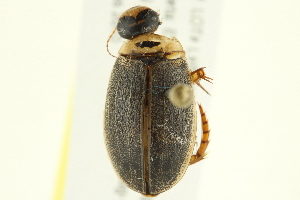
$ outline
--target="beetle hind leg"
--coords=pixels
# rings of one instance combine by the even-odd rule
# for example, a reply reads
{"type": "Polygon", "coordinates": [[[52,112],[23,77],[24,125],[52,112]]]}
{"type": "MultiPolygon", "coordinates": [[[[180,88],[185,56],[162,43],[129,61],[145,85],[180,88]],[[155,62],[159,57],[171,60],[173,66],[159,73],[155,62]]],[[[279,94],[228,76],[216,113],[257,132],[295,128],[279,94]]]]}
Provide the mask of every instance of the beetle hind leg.
{"type": "Polygon", "coordinates": [[[195,155],[192,155],[190,161],[190,165],[194,164],[204,159],[207,154],[206,150],[209,143],[209,138],[210,132],[207,119],[205,114],[201,105],[199,104],[200,113],[201,115],[202,127],[203,133],[201,141],[201,144],[195,155]]]}

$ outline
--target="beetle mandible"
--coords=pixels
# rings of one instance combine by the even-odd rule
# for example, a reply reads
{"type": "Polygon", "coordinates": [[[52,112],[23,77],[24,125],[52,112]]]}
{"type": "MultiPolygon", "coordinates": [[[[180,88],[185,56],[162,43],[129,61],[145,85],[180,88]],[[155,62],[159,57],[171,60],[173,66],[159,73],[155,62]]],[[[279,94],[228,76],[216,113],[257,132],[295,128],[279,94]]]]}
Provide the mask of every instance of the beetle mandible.
{"type": "Polygon", "coordinates": [[[205,113],[199,103],[203,132],[201,144],[195,155],[192,155],[195,144],[196,132],[196,106],[192,86],[194,82],[201,87],[199,81],[203,79],[210,82],[210,78],[205,75],[203,67],[192,72],[188,66],[182,46],[176,38],[170,38],[154,33],[161,24],[158,13],[146,6],[136,6],[125,11],[119,18],[116,29],[121,37],[127,39],[121,47],[110,77],[107,93],[105,108],[105,123],[104,134],[107,150],[113,166],[118,176],[129,188],[146,196],[153,197],[173,187],[183,176],[188,166],[204,159],[209,141],[209,129],[205,113]]]}

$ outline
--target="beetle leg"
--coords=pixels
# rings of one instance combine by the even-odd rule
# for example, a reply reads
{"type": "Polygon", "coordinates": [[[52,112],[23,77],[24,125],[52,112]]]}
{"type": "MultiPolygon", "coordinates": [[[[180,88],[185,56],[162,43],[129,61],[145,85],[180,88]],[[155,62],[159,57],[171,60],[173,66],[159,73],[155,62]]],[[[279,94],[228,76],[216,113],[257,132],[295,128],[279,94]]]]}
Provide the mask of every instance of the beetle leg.
{"type": "Polygon", "coordinates": [[[201,105],[199,103],[199,109],[200,109],[202,125],[203,135],[201,140],[201,144],[195,155],[192,155],[190,161],[190,165],[194,164],[204,159],[207,154],[206,150],[209,143],[209,134],[210,132],[207,119],[205,114],[201,105]]]}
{"type": "Polygon", "coordinates": [[[200,68],[190,73],[191,79],[193,83],[202,79],[203,79],[211,83],[213,82],[209,81],[214,79],[211,78],[206,76],[205,71],[204,73],[204,68],[206,67],[201,67],[203,68],[200,68]]]}
{"type": "Polygon", "coordinates": [[[208,94],[210,95],[206,89],[200,84],[200,80],[202,79],[207,81],[208,82],[213,83],[209,80],[214,80],[211,78],[206,76],[204,70],[205,67],[201,67],[203,68],[200,68],[190,73],[190,77],[192,82],[195,83],[201,88],[208,94]]]}

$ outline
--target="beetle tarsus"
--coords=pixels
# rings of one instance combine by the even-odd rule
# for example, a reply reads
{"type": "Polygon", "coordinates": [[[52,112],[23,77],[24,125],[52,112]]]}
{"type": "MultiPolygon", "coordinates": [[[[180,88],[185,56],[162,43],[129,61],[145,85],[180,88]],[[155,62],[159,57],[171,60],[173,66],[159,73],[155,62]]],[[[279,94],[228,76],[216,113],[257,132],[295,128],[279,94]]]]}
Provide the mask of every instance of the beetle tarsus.
{"type": "Polygon", "coordinates": [[[200,68],[190,73],[192,74],[190,74],[191,80],[194,84],[195,83],[201,88],[209,95],[211,94],[200,84],[200,80],[202,79],[210,83],[213,83],[210,81],[214,79],[211,78],[206,76],[205,71],[204,73],[204,68],[206,67],[201,67],[203,68],[200,68]]]}
{"type": "Polygon", "coordinates": [[[207,119],[204,111],[203,110],[202,106],[199,104],[198,103],[199,107],[201,116],[202,125],[203,135],[202,134],[201,144],[195,155],[192,155],[190,161],[190,165],[194,164],[204,159],[206,159],[205,158],[207,154],[206,150],[210,140],[209,139],[210,132],[207,119]]]}

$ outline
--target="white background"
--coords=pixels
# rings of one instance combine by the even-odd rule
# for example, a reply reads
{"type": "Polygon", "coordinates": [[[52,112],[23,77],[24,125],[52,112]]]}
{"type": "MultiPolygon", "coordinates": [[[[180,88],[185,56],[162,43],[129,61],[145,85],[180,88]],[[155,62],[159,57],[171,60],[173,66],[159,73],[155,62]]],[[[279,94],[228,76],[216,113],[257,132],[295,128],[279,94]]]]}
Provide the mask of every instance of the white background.
{"type": "MultiPolygon", "coordinates": [[[[68,97],[72,79],[76,73],[75,101],[70,153],[64,199],[72,200],[83,199],[144,199],[141,195],[126,189],[117,179],[106,155],[102,134],[103,112],[107,84],[114,59],[107,54],[105,47],[106,40],[114,25],[111,15],[114,1],[39,1],[29,0],[25,2],[3,0],[0,4],[0,137],[0,200],[29,199],[53,199],[53,196],[67,108],[68,97]]],[[[206,84],[212,96],[198,94],[206,107],[212,133],[209,158],[189,168],[183,180],[169,191],[160,195],[155,199],[273,199],[300,199],[300,126],[298,122],[300,118],[300,76],[300,24],[300,1],[280,1],[262,0],[248,1],[228,0],[190,1],[183,4],[176,0],[178,17],[175,23],[168,23],[166,18],[161,26],[178,26],[183,29],[187,15],[186,11],[179,12],[181,7],[196,6],[198,2],[205,10],[205,27],[200,52],[205,57],[195,58],[200,66],[210,66],[206,72],[215,79],[213,86],[206,84]],[[213,29],[218,35],[207,34],[213,29]],[[206,58],[212,55],[206,52],[215,52],[214,57],[206,58]],[[208,48],[210,43],[217,48],[208,48]]],[[[135,5],[144,4],[163,14],[165,3],[142,1],[127,1],[126,9],[135,5]]],[[[114,39],[111,43],[111,52],[115,54],[123,40],[114,39]]],[[[185,41],[185,35],[178,31],[175,35],[186,47],[190,41],[185,41]]],[[[117,13],[124,12],[120,9],[117,13]]]]}

